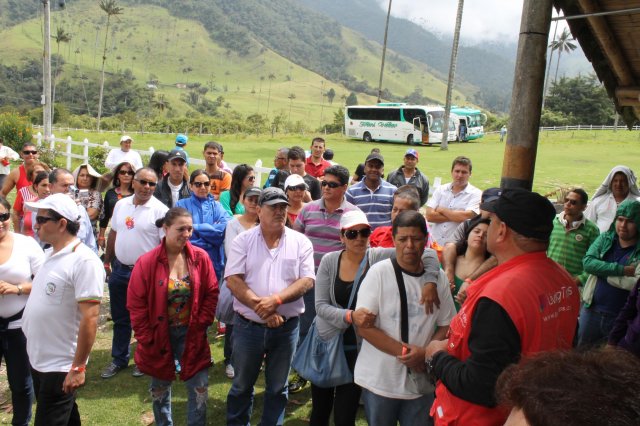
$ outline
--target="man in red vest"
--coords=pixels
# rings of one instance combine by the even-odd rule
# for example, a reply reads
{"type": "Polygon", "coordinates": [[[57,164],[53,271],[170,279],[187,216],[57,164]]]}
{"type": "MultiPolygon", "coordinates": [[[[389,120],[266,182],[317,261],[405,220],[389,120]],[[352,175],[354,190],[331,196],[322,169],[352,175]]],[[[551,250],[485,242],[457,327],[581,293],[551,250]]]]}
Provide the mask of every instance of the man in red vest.
{"type": "Polygon", "coordinates": [[[507,366],[535,353],[559,349],[570,349],[575,334],[579,309],[578,288],[568,272],[545,255],[556,211],[547,199],[536,193],[520,189],[506,189],[498,200],[482,204],[480,208],[490,212],[491,223],[488,229],[487,239],[488,249],[497,258],[498,266],[483,275],[469,286],[467,299],[451,323],[448,341],[432,341],[426,348],[427,369],[437,378],[436,399],[430,411],[436,426],[450,425],[483,426],[503,425],[509,413],[496,405],[495,386],[498,376],[507,366]]]}

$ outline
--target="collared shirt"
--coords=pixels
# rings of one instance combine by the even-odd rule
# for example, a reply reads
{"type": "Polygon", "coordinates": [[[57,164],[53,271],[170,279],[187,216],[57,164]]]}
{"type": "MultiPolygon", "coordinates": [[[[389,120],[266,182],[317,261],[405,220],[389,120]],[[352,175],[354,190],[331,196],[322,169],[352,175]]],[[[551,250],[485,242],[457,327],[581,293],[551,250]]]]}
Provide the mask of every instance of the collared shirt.
{"type": "Polygon", "coordinates": [[[306,235],[313,244],[315,268],[318,267],[323,256],[329,252],[340,250],[342,246],[340,239],[340,219],[343,213],[359,209],[344,199],[338,208],[330,214],[325,207],[324,199],[321,199],[305,204],[293,225],[293,229],[306,235]]]}
{"type": "MultiPolygon", "coordinates": [[[[279,293],[301,278],[308,278],[315,279],[313,260],[313,247],[309,239],[300,233],[285,227],[277,249],[269,249],[264,240],[261,227],[257,226],[247,231],[241,233],[232,241],[225,271],[225,278],[235,275],[241,275],[248,286],[259,298],[279,293]]],[[[280,305],[277,309],[277,313],[287,318],[300,316],[305,310],[304,302],[302,297],[294,301],[280,305]]],[[[239,314],[249,320],[261,323],[266,323],[254,311],[234,298],[234,310],[239,314]]]]}
{"type": "Polygon", "coordinates": [[[126,265],[134,265],[140,256],[157,246],[164,235],[164,231],[155,225],[156,220],[164,216],[167,211],[168,207],[152,196],[144,205],[133,205],[134,196],[121,199],[116,203],[111,224],[112,228],[117,234],[115,245],[115,255],[120,262],[126,265]]]}
{"type": "MultiPolygon", "coordinates": [[[[465,211],[472,211],[479,215],[479,206],[482,193],[479,189],[468,183],[465,188],[457,193],[452,192],[452,183],[448,184],[439,186],[435,191],[432,197],[427,203],[427,207],[435,208],[439,206],[454,210],[465,211]]],[[[432,229],[433,239],[440,245],[444,245],[448,240],[450,235],[453,233],[460,222],[446,221],[448,222],[437,223],[433,224],[432,229]]]]}
{"type": "Polygon", "coordinates": [[[125,152],[120,149],[112,149],[109,153],[105,162],[105,166],[111,170],[113,170],[116,166],[122,162],[128,162],[134,166],[136,170],[142,168],[143,166],[142,160],[140,154],[136,151],[130,149],[129,151],[125,152]]]}
{"type": "Polygon", "coordinates": [[[305,162],[305,172],[310,175],[316,178],[323,177],[325,169],[331,166],[329,162],[323,159],[321,161],[318,165],[314,163],[312,157],[308,157],[305,162]]]}
{"type": "Polygon", "coordinates": [[[27,351],[32,368],[40,372],[68,372],[72,365],[77,346],[78,333],[81,317],[78,302],[100,302],[103,292],[105,273],[100,260],[92,251],[75,238],[70,244],[54,254],[52,248],[45,251],[44,263],[33,279],[32,287],[23,316],[23,330],[27,338],[27,351]]]}
{"type": "Polygon", "coordinates": [[[586,281],[588,275],[584,270],[582,261],[589,247],[593,243],[600,233],[597,226],[585,217],[571,224],[571,229],[567,230],[563,211],[555,217],[553,224],[553,229],[551,234],[547,253],[548,257],[562,265],[572,276],[579,277],[583,285],[586,281]]]}
{"type": "Polygon", "coordinates": [[[380,226],[391,226],[391,212],[393,204],[393,196],[397,188],[383,179],[381,179],[378,187],[374,191],[365,185],[365,178],[363,180],[351,186],[346,193],[346,200],[353,204],[362,210],[366,215],[372,230],[380,226]]]}

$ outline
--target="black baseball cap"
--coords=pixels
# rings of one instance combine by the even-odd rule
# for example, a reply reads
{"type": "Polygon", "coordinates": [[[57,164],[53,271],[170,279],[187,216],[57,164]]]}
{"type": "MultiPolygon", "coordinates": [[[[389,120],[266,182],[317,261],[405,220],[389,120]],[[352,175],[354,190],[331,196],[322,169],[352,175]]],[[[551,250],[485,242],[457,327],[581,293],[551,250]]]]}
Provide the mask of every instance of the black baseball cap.
{"type": "Polygon", "coordinates": [[[252,187],[251,187],[246,190],[243,195],[243,199],[253,196],[260,196],[261,194],[261,189],[258,187],[254,187],[256,186],[252,187]]]}
{"type": "Polygon", "coordinates": [[[502,192],[501,188],[494,187],[486,189],[482,192],[481,199],[483,203],[493,201],[499,198],[502,192]]]}
{"type": "Polygon", "coordinates": [[[383,156],[379,153],[378,153],[375,152],[370,154],[366,157],[365,164],[370,161],[374,160],[378,160],[379,161],[384,165],[384,160],[383,156]]]}
{"type": "Polygon", "coordinates": [[[522,189],[504,189],[499,197],[491,201],[482,203],[479,207],[483,210],[496,214],[501,221],[516,232],[526,237],[533,238],[544,241],[548,241],[553,227],[553,221],[556,215],[555,209],[550,201],[546,198],[537,193],[522,189]]]}
{"type": "Polygon", "coordinates": [[[187,159],[186,154],[183,150],[175,149],[171,151],[170,152],[167,161],[171,161],[175,159],[180,159],[186,162],[187,162],[187,159]]]}
{"type": "Polygon", "coordinates": [[[258,200],[258,205],[261,206],[266,205],[285,204],[289,205],[288,199],[286,195],[283,190],[277,187],[269,187],[262,190],[258,200]]]}

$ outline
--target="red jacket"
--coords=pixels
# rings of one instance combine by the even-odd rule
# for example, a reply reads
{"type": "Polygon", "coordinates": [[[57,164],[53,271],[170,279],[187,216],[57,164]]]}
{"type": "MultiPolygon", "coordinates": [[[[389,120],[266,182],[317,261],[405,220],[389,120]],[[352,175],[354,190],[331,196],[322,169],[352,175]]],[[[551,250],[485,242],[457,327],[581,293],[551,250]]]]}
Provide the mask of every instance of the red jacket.
{"type": "MultiPolygon", "coordinates": [[[[127,307],[130,313],[131,323],[138,343],[135,355],[135,361],[141,372],[163,380],[175,380],[175,364],[169,341],[168,300],[167,289],[169,270],[164,238],[162,243],[151,251],[141,256],[132,271],[127,293],[127,307]]],[[[214,320],[219,291],[216,276],[209,257],[205,251],[187,242],[185,250],[192,292],[191,312],[184,350],[180,363],[182,368],[180,377],[184,382],[203,369],[211,366],[211,354],[206,332],[214,320]]]]}

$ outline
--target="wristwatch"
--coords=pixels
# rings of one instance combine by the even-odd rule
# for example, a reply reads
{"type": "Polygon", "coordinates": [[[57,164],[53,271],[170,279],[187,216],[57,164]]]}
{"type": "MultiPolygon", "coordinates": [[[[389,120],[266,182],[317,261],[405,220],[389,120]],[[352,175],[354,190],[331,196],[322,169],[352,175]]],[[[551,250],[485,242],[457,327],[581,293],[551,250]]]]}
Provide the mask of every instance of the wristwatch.
{"type": "Polygon", "coordinates": [[[17,287],[18,291],[17,295],[19,296],[23,294],[23,288],[22,284],[18,284],[17,287]]]}

